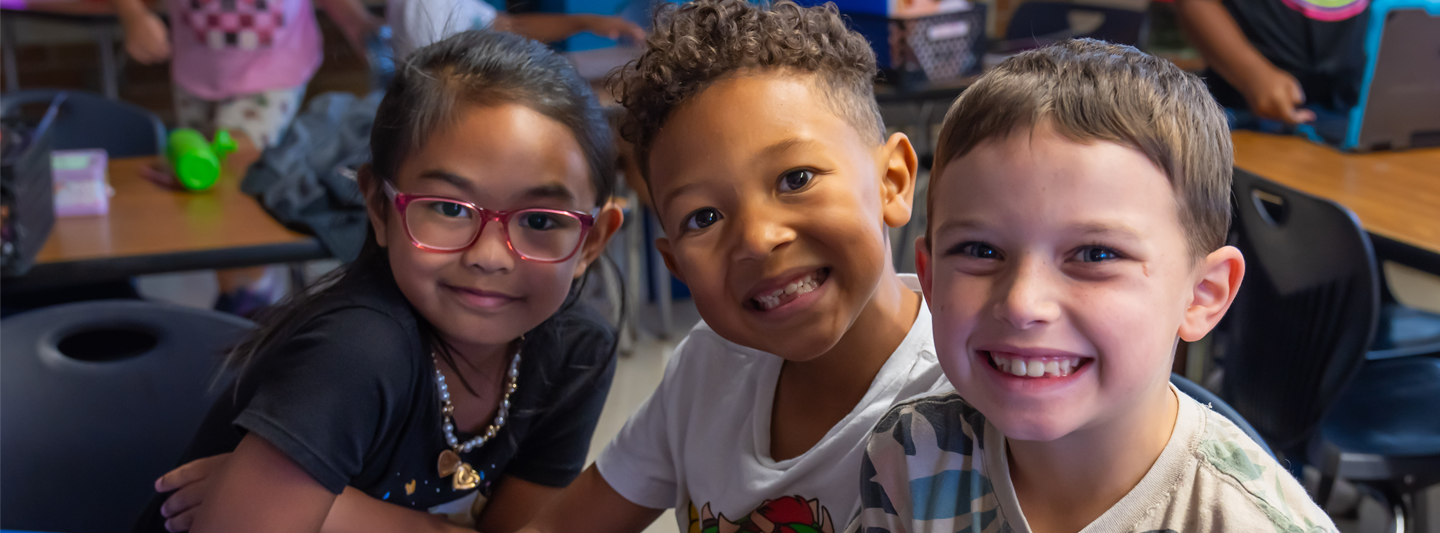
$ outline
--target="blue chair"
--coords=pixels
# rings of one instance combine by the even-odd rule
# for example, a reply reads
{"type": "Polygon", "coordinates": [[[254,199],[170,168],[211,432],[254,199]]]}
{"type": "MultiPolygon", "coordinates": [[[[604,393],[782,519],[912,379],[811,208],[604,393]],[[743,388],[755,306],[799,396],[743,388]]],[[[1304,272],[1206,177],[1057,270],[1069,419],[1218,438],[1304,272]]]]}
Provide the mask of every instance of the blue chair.
{"type": "Polygon", "coordinates": [[[47,307],[0,320],[0,446],[5,451],[0,458],[0,528],[74,533],[119,531],[130,526],[153,495],[153,481],[174,466],[218,394],[219,356],[254,327],[249,321],[216,312],[141,301],[96,301],[47,307]]]}
{"type": "Polygon", "coordinates": [[[25,105],[52,101],[58,97],[64,99],[55,123],[52,148],[57,150],[99,148],[105,149],[110,158],[120,158],[163,154],[166,144],[166,130],[159,118],[149,111],[129,103],[107,99],[101,96],[79,91],[39,90],[20,91],[0,97],[0,113],[8,115],[25,105]]]}
{"type": "Polygon", "coordinates": [[[1012,42],[1034,41],[1035,48],[1057,40],[1085,37],[1142,48],[1148,36],[1148,18],[1145,12],[1117,8],[1083,5],[1064,2],[1033,1],[1020,4],[1012,16],[1006,30],[1006,40],[1012,42]],[[1070,20],[1072,13],[1103,17],[1098,28],[1086,33],[1074,33],[1070,20]]]}
{"type": "Polygon", "coordinates": [[[1253,426],[1246,421],[1235,409],[1214,393],[1178,374],[1172,373],[1170,381],[1177,389],[1229,420],[1253,440],[1269,455],[1274,458],[1275,454],[1253,426]]]}
{"type": "MultiPolygon", "coordinates": [[[[1222,395],[1281,453],[1317,466],[1323,476],[1316,500],[1326,502],[1337,476],[1370,486],[1396,505],[1423,497],[1423,489],[1440,481],[1440,359],[1422,356],[1373,358],[1383,313],[1381,276],[1370,239],[1352,213],[1339,204],[1270,182],[1238,169],[1233,173],[1237,220],[1233,238],[1249,263],[1245,283],[1217,338],[1224,371],[1222,395]]],[[[1422,518],[1401,506],[1401,515],[1422,518]]]]}

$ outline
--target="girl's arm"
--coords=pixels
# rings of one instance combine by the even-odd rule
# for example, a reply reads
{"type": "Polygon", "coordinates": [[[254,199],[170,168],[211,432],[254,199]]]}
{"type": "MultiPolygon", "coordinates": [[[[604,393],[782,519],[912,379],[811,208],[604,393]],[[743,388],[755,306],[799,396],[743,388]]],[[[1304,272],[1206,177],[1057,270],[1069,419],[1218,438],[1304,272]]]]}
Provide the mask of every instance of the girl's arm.
{"type": "Polygon", "coordinates": [[[532,13],[523,14],[500,14],[494,24],[494,28],[501,31],[509,31],[542,42],[554,42],[562,40],[581,32],[587,31],[606,38],[615,39],[625,38],[638,43],[643,42],[646,36],[644,30],[629,21],[618,17],[595,15],[532,13]]]}
{"type": "Polygon", "coordinates": [[[1276,67],[1251,44],[1229,12],[1219,0],[1180,0],[1175,3],[1182,29],[1190,41],[1200,52],[1208,65],[1243,94],[1252,112],[1262,117],[1293,124],[1314,121],[1313,111],[1297,108],[1306,101],[1298,81],[1288,73],[1276,67]]]}
{"type": "Polygon", "coordinates": [[[569,486],[552,499],[547,509],[537,513],[521,532],[526,533],[565,533],[574,532],[597,533],[639,533],[663,513],[662,509],[653,509],[635,504],[614,490],[592,464],[569,486]]]}
{"type": "Polygon", "coordinates": [[[116,13],[124,29],[126,50],[130,56],[143,64],[153,64],[162,62],[170,58],[171,50],[167,28],[158,16],[150,10],[143,0],[115,0],[116,13]]]}
{"type": "Polygon", "coordinates": [[[371,14],[359,0],[315,0],[316,4],[332,19],[340,29],[353,49],[363,58],[366,52],[364,40],[382,25],[383,21],[371,14]]]}
{"type": "MultiPolygon", "coordinates": [[[[348,487],[337,500],[322,528],[322,533],[379,533],[396,531],[450,533],[471,531],[451,524],[442,517],[381,501],[355,488],[348,487]]],[[[487,533],[511,533],[520,529],[555,497],[562,489],[535,484],[512,476],[503,476],[478,520],[478,530],[487,533]]]]}
{"type": "Polygon", "coordinates": [[[218,472],[192,530],[198,533],[234,532],[245,533],[260,531],[274,533],[319,531],[336,497],[276,447],[257,435],[246,435],[218,472]]]}
{"type": "Polygon", "coordinates": [[[425,512],[406,508],[379,500],[356,488],[349,487],[337,498],[321,529],[321,533],[371,533],[392,532],[431,533],[473,533],[473,531],[451,524],[442,517],[425,512]]]}

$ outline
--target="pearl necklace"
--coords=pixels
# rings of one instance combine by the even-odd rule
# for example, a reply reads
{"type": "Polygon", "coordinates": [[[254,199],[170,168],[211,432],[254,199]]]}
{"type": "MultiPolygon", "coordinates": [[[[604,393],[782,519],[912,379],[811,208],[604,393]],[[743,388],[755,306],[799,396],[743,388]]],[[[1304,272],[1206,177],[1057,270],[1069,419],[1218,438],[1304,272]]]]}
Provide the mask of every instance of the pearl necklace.
{"type": "Polygon", "coordinates": [[[456,490],[466,490],[475,488],[478,484],[479,478],[478,473],[469,465],[460,459],[459,454],[466,453],[480,446],[495,436],[504,425],[511,405],[510,398],[517,387],[518,372],[521,356],[518,349],[508,368],[503,397],[495,418],[482,434],[461,443],[455,435],[453,415],[454,409],[444,375],[440,369],[438,357],[432,352],[432,359],[435,365],[435,375],[442,405],[442,417],[444,436],[450,449],[444,450],[439,457],[437,466],[440,477],[453,476],[452,487],[456,490]]]}

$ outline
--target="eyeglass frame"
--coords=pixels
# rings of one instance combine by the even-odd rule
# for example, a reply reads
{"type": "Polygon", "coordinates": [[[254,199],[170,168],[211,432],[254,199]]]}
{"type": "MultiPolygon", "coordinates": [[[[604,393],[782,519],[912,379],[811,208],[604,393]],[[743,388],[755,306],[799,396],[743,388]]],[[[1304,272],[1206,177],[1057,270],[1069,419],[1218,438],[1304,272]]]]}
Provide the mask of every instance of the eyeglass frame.
{"type": "Polygon", "coordinates": [[[484,228],[489,221],[496,220],[501,222],[505,243],[508,249],[519,258],[528,261],[549,264],[560,263],[570,260],[582,248],[594,224],[594,220],[601,210],[598,206],[589,213],[560,209],[540,208],[528,208],[506,211],[486,209],[471,202],[444,196],[410,194],[399,192],[388,182],[382,180],[384,191],[393,203],[407,236],[415,247],[424,251],[434,253],[457,253],[473,247],[483,233],[484,228]],[[572,251],[561,259],[545,260],[532,258],[516,250],[511,240],[508,224],[510,216],[523,211],[536,211],[573,216],[581,222],[580,238],[572,251]],[[441,201],[457,204],[473,209],[479,214],[480,226],[467,244],[451,249],[428,246],[418,241],[409,227],[407,212],[408,207],[411,203],[424,200],[441,201]]]}

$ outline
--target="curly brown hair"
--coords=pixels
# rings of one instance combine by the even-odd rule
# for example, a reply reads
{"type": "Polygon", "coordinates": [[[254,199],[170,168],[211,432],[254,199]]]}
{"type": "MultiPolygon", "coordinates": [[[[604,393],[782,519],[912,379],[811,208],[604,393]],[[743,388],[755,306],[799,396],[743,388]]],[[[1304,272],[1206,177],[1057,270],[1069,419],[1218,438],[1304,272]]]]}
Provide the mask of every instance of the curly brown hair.
{"type": "Polygon", "coordinates": [[[877,70],[874,52],[863,37],[847,28],[833,3],[806,8],[787,0],[752,4],[744,0],[696,0],[682,5],[666,4],[657,9],[653,33],[647,38],[645,53],[610,76],[610,89],[627,111],[620,124],[621,135],[635,145],[635,157],[648,181],[648,156],[655,137],[673,110],[714,82],[743,69],[781,69],[814,75],[825,103],[860,132],[883,142],[885,129],[872,89],[877,70]]]}

